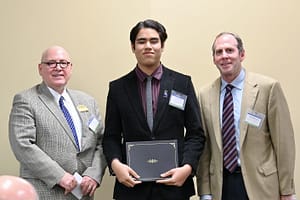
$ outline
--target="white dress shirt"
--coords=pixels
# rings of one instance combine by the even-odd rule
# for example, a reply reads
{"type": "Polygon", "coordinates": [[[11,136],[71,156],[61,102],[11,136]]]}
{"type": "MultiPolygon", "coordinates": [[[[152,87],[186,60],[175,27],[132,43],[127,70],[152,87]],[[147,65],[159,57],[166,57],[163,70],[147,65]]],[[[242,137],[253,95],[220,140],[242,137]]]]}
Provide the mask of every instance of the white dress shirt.
{"type": "Polygon", "coordinates": [[[62,94],[57,93],[56,91],[49,87],[48,87],[51,93],[54,97],[59,107],[59,100],[62,95],[64,98],[64,104],[67,109],[69,112],[72,118],[76,131],[79,144],[80,150],[81,148],[82,128],[82,125],[81,120],[75,106],[74,105],[72,100],[68,93],[67,93],[65,88],[62,94]]]}

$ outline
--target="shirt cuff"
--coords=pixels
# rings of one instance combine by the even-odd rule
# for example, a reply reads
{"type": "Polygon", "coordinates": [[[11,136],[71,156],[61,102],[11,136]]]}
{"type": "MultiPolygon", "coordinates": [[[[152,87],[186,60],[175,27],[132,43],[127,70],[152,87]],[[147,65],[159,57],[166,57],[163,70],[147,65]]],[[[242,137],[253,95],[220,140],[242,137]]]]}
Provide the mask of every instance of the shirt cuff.
{"type": "Polygon", "coordinates": [[[212,195],[201,195],[200,198],[200,200],[212,200],[212,195]]]}

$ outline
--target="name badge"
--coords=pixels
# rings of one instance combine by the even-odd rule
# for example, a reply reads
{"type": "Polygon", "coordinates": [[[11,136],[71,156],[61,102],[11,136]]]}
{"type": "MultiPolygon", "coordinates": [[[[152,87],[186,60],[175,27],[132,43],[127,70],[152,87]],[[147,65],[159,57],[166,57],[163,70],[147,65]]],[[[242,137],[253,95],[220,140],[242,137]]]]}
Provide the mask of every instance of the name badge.
{"type": "Polygon", "coordinates": [[[245,120],[246,124],[247,122],[248,124],[253,126],[259,128],[262,126],[262,122],[264,121],[265,117],[265,115],[261,113],[249,109],[247,112],[245,120]]]}
{"type": "Polygon", "coordinates": [[[170,99],[169,101],[169,105],[179,109],[182,110],[186,109],[185,108],[186,103],[187,99],[187,95],[185,95],[181,93],[174,90],[173,91],[172,89],[170,99]]]}
{"type": "Polygon", "coordinates": [[[91,129],[95,134],[100,123],[99,122],[94,116],[93,118],[89,120],[89,126],[88,124],[89,128],[90,129],[91,129]]]}

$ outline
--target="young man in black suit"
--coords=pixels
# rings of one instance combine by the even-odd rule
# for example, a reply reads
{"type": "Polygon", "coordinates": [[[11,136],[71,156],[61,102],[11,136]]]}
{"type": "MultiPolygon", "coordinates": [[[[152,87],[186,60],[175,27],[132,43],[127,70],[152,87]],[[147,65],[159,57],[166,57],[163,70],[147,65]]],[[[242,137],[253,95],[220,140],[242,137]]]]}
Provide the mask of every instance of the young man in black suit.
{"type": "Polygon", "coordinates": [[[105,154],[111,173],[116,175],[116,180],[113,198],[120,200],[188,200],[191,196],[195,194],[194,185],[192,178],[194,174],[204,145],[205,139],[203,132],[198,102],[190,76],[184,75],[169,69],[162,64],[160,60],[167,37],[166,29],[159,22],[152,20],[146,20],[138,23],[130,32],[130,37],[132,50],[136,57],[137,61],[136,67],[126,75],[110,83],[106,109],[105,130],[103,141],[104,154],[105,154]],[[166,179],[147,182],[138,181],[139,175],[135,171],[126,164],[126,152],[125,148],[126,142],[137,141],[170,140],[168,139],[177,140],[178,146],[178,167],[172,169],[161,174],[162,178],[166,179]],[[152,104],[153,122],[149,125],[147,122],[146,87],[146,81],[147,77],[151,77],[152,95],[152,104]]]}

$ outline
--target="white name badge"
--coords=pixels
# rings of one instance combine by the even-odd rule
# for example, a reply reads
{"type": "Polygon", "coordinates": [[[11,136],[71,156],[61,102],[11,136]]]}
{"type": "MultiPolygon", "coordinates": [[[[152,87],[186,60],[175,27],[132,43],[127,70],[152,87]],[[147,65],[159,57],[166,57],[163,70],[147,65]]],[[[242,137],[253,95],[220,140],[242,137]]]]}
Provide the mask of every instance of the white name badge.
{"type": "Polygon", "coordinates": [[[170,98],[169,103],[169,105],[177,108],[181,110],[184,110],[185,108],[186,103],[187,99],[187,95],[185,95],[181,93],[174,90],[173,91],[172,89],[170,98]]]}
{"type": "Polygon", "coordinates": [[[265,115],[261,113],[249,109],[247,112],[245,120],[246,124],[247,122],[248,124],[253,126],[259,128],[262,126],[262,122],[264,121],[265,117],[265,115]]]}
{"type": "Polygon", "coordinates": [[[91,129],[95,134],[100,123],[99,122],[94,116],[90,121],[88,127],[89,125],[89,129],[91,129]]]}

